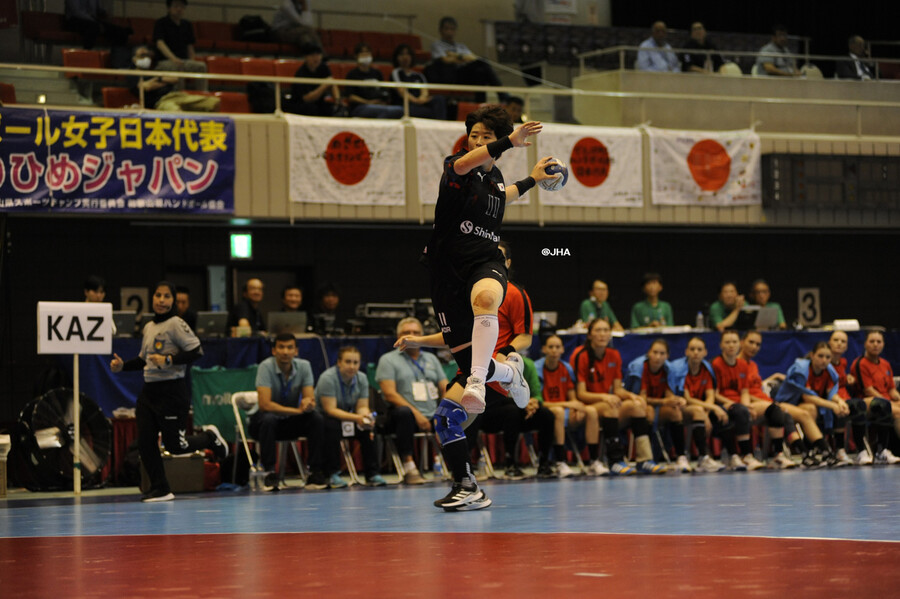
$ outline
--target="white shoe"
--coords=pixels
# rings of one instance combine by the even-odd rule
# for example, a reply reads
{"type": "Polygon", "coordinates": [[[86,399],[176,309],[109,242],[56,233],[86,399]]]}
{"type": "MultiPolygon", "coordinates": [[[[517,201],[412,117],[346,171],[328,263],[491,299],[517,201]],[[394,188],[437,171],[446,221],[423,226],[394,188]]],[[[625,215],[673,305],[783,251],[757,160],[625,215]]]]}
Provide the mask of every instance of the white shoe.
{"type": "Polygon", "coordinates": [[[756,459],[753,454],[748,454],[743,458],[743,462],[747,467],[747,471],[752,471],[757,470],[763,468],[765,464],[756,459]]]}
{"type": "Polygon", "coordinates": [[[856,460],[857,465],[864,466],[873,464],[873,457],[869,451],[863,448],[858,454],[856,460]]]}
{"type": "Polygon", "coordinates": [[[736,454],[732,454],[729,461],[729,468],[734,471],[747,471],[747,465],[741,460],[740,456],[736,454]]]}
{"type": "Polygon", "coordinates": [[[681,455],[677,457],[675,465],[675,470],[682,473],[689,473],[694,471],[690,464],[688,460],[685,455],[681,455]]]}
{"type": "Polygon", "coordinates": [[[796,464],[782,452],[779,452],[775,457],[770,460],[769,465],[770,469],[786,469],[795,468],[796,464]]]}
{"type": "Polygon", "coordinates": [[[473,376],[468,376],[467,383],[463,395],[459,402],[468,414],[479,414],[484,412],[485,408],[485,387],[484,380],[473,376]]]}
{"type": "Polygon", "coordinates": [[[890,450],[885,448],[878,453],[875,457],[875,464],[884,465],[891,465],[895,464],[900,463],[900,458],[896,457],[890,450]]]}
{"type": "Polygon", "coordinates": [[[507,357],[506,362],[513,370],[513,377],[511,382],[507,383],[501,383],[501,387],[508,392],[509,395],[520,409],[524,409],[527,405],[530,399],[531,394],[530,389],[523,376],[524,368],[524,361],[521,355],[515,352],[511,352],[507,357]]]}
{"type": "Polygon", "coordinates": [[[587,467],[587,474],[591,476],[606,476],[610,474],[609,468],[602,462],[598,459],[590,463],[587,467]]]}
{"type": "Polygon", "coordinates": [[[559,478],[568,478],[574,476],[575,472],[569,466],[566,462],[557,462],[556,466],[557,476],[559,478]]]}
{"type": "Polygon", "coordinates": [[[850,459],[845,449],[839,449],[835,456],[839,463],[838,466],[853,466],[854,462],[850,459]]]}
{"type": "Polygon", "coordinates": [[[703,455],[699,461],[695,469],[696,471],[701,472],[713,473],[722,471],[726,468],[724,464],[708,455],[703,455]]]}

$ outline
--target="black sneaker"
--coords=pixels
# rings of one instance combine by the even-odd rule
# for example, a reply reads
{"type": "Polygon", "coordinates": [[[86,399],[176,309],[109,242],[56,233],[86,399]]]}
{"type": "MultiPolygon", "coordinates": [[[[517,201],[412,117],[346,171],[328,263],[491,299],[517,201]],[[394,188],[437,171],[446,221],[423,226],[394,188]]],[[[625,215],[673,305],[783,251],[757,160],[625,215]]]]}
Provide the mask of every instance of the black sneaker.
{"type": "Polygon", "coordinates": [[[210,424],[200,428],[209,436],[212,443],[210,448],[213,452],[217,459],[222,460],[228,456],[229,452],[228,445],[218,429],[215,425],[210,424]]]}
{"type": "Polygon", "coordinates": [[[141,502],[149,503],[156,502],[164,502],[174,500],[174,494],[170,491],[164,491],[151,489],[151,490],[141,496],[141,502]]]}
{"type": "Polygon", "coordinates": [[[540,479],[556,478],[557,475],[552,468],[549,463],[545,463],[539,465],[537,472],[537,477],[540,479]]]}
{"type": "Polygon", "coordinates": [[[460,511],[466,506],[480,500],[485,497],[483,491],[476,486],[470,487],[466,487],[461,483],[455,482],[450,491],[446,496],[434,502],[434,505],[447,511],[460,511]]]}
{"type": "Polygon", "coordinates": [[[265,492],[277,492],[279,489],[279,478],[277,472],[268,472],[265,476],[263,483],[262,490],[265,492]]]}
{"type": "Polygon", "coordinates": [[[517,464],[513,463],[507,465],[504,472],[504,477],[509,480],[521,480],[527,477],[526,475],[517,464]]]}
{"type": "Polygon", "coordinates": [[[322,472],[311,472],[304,487],[305,489],[316,490],[327,489],[329,485],[327,480],[322,472]]]}
{"type": "Polygon", "coordinates": [[[819,458],[819,457],[812,453],[807,453],[802,460],[801,465],[804,469],[818,469],[826,467],[827,463],[819,458]]]}

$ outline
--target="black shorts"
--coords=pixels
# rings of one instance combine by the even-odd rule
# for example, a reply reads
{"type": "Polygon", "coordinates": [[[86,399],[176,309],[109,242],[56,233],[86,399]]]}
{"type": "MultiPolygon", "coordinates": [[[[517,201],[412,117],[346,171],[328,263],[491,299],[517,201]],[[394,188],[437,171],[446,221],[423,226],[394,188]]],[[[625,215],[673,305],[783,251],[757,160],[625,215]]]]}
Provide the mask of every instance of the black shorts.
{"type": "MultiPolygon", "coordinates": [[[[433,306],[445,343],[452,348],[470,342],[474,323],[474,316],[471,304],[471,290],[477,281],[487,278],[494,279],[500,283],[505,298],[508,276],[504,262],[488,261],[474,267],[465,275],[465,280],[452,268],[443,269],[435,262],[430,263],[431,277],[431,295],[433,306]]],[[[463,372],[468,372],[471,360],[469,351],[469,366],[463,369],[460,359],[465,359],[463,355],[456,359],[463,372]]]]}

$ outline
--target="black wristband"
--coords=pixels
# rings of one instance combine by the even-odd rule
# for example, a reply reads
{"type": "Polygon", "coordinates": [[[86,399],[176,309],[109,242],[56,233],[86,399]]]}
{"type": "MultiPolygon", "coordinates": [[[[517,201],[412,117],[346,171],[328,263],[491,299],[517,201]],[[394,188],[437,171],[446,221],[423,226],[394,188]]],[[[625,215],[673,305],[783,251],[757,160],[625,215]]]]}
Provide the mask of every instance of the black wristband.
{"type": "Polygon", "coordinates": [[[515,347],[511,345],[507,345],[507,346],[501,348],[495,353],[500,354],[507,356],[511,353],[516,351],[515,347]]]}
{"type": "Polygon", "coordinates": [[[487,148],[490,156],[495,160],[500,157],[503,152],[513,147],[512,143],[508,136],[504,136],[503,138],[487,144],[487,148]]]}
{"type": "Polygon", "coordinates": [[[521,196],[534,187],[536,183],[533,177],[530,176],[522,180],[516,182],[515,185],[518,191],[519,196],[521,196]]]}

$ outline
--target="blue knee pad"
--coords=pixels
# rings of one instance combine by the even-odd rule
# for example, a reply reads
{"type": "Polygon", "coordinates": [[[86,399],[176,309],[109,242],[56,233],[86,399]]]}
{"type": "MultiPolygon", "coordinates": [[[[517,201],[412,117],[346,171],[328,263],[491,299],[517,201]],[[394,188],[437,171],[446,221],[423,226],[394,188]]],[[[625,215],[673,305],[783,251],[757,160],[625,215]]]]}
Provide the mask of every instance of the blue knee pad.
{"type": "Polygon", "coordinates": [[[875,425],[889,427],[893,424],[892,410],[890,401],[877,397],[872,399],[869,406],[868,417],[869,423],[875,425]]]}
{"type": "Polygon", "coordinates": [[[464,408],[459,404],[451,400],[444,398],[440,403],[435,412],[436,423],[435,426],[435,431],[442,446],[456,441],[465,440],[466,438],[462,425],[467,420],[468,415],[464,408]]]}
{"type": "Polygon", "coordinates": [[[767,426],[773,428],[780,428],[785,426],[784,413],[778,405],[773,402],[765,411],[764,415],[767,426]]]}

